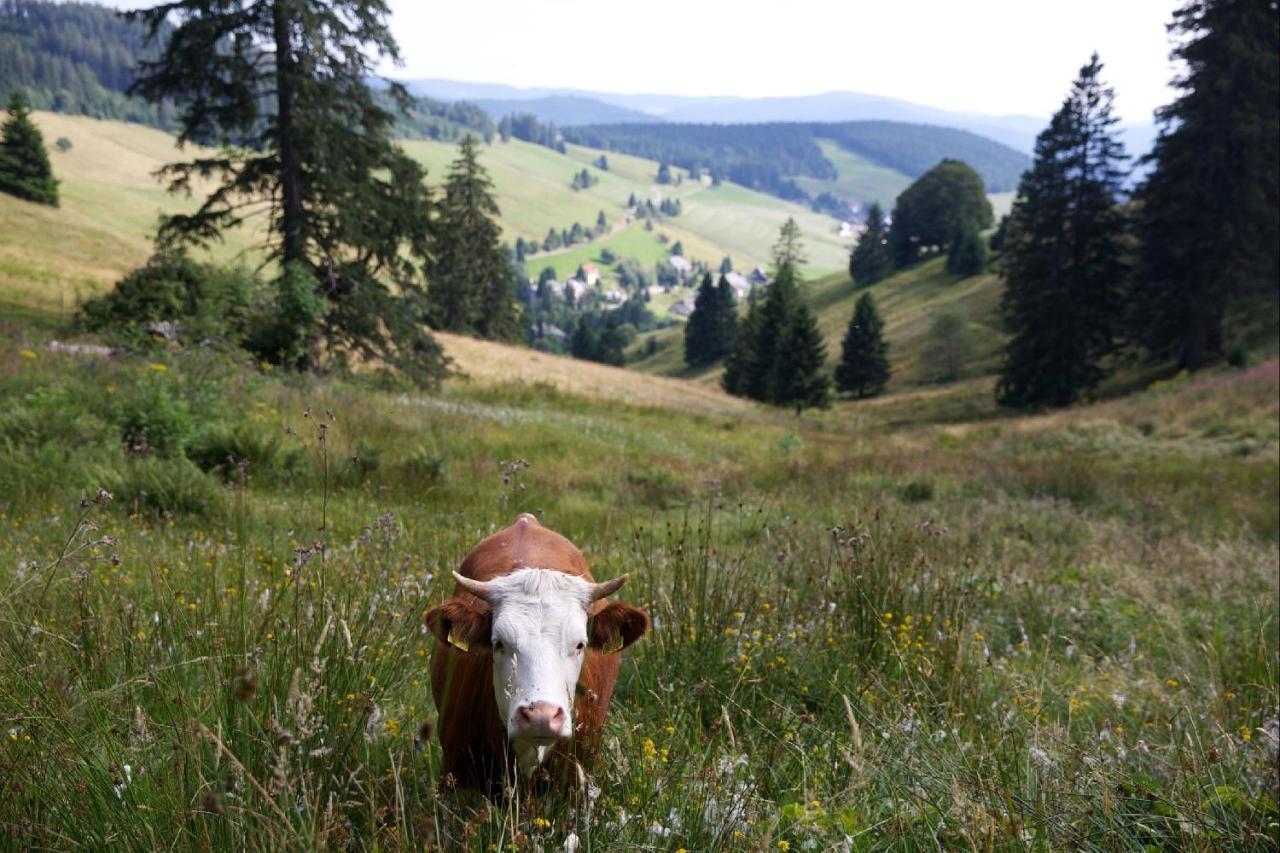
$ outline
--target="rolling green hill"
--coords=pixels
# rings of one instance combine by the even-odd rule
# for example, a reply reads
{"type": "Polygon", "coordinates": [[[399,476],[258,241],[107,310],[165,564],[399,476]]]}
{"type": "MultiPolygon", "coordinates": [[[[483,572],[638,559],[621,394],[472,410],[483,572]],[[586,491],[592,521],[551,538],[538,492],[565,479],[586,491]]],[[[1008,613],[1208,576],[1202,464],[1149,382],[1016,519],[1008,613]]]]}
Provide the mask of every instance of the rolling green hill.
{"type": "MultiPolygon", "coordinates": [[[[944,270],[945,258],[937,258],[898,273],[866,289],[856,289],[847,274],[838,273],[810,281],[804,289],[827,343],[828,362],[833,366],[839,358],[841,342],[858,296],[865,292],[871,293],[884,320],[893,372],[889,388],[895,392],[932,384],[939,379],[925,362],[924,354],[929,344],[928,330],[934,317],[946,310],[959,309],[967,315],[975,347],[964,374],[965,378],[989,383],[997,365],[1002,338],[997,313],[1002,285],[993,273],[960,280],[944,270]]],[[[718,383],[720,368],[690,370],[683,362],[683,328],[662,329],[645,336],[632,349],[636,369],[661,375],[693,378],[706,383],[718,383]],[[650,346],[657,349],[651,356],[642,356],[650,346]]]]}

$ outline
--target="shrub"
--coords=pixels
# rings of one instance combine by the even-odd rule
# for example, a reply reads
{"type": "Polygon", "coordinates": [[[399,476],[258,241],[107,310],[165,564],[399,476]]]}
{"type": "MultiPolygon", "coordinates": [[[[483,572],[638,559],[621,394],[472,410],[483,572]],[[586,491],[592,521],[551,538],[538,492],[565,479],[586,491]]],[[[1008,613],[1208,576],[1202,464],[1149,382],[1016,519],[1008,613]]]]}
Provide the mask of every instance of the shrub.
{"type": "Polygon", "coordinates": [[[921,480],[917,480],[906,483],[901,490],[901,499],[907,503],[920,503],[929,501],[934,498],[934,487],[929,481],[921,480]]]}
{"type": "Polygon", "coordinates": [[[275,300],[270,308],[261,312],[246,342],[246,348],[261,359],[276,364],[298,368],[304,367],[311,362],[312,350],[319,323],[328,311],[328,303],[320,293],[316,281],[306,269],[293,264],[275,281],[275,300]]]}
{"type": "Polygon", "coordinates": [[[238,480],[237,467],[243,464],[249,477],[261,480],[277,479],[295,474],[301,470],[305,461],[305,452],[300,446],[288,444],[282,435],[259,425],[241,422],[230,425],[218,424],[201,431],[192,442],[186,456],[204,471],[216,474],[226,481],[238,480]]]}
{"type": "Polygon", "coordinates": [[[194,435],[195,425],[188,403],[180,395],[174,383],[156,375],[140,382],[122,402],[117,419],[122,443],[131,455],[171,457],[182,455],[194,435]]]}
{"type": "Polygon", "coordinates": [[[204,473],[189,460],[180,457],[171,459],[153,458],[126,459],[116,467],[98,467],[91,470],[90,484],[105,488],[114,495],[117,503],[134,511],[150,511],[160,515],[221,515],[225,508],[226,496],[218,482],[204,473]]]}
{"type": "Polygon", "coordinates": [[[249,323],[251,303],[258,286],[253,274],[241,267],[227,267],[193,261],[185,252],[174,250],[155,255],[143,266],[127,274],[111,292],[85,303],[82,309],[82,319],[89,330],[109,335],[135,347],[152,345],[170,340],[190,344],[216,338],[237,344],[244,338],[249,323]]]}

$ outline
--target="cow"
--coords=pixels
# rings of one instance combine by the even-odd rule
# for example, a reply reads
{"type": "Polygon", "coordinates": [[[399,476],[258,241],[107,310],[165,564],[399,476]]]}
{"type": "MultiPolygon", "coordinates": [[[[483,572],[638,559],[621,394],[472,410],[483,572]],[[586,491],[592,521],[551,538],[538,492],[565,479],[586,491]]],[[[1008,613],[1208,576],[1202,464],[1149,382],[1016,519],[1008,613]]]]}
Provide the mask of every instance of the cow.
{"type": "Polygon", "coordinates": [[[432,691],[439,716],[437,728],[443,754],[443,778],[463,787],[500,792],[513,770],[528,781],[542,768],[554,775],[587,762],[596,748],[619,670],[621,651],[640,639],[649,628],[648,614],[630,605],[607,600],[627,581],[627,575],[596,584],[581,552],[567,538],[541,525],[532,514],[520,514],[512,525],[480,541],[453,574],[457,583],[452,597],[425,612],[425,622],[436,639],[431,660],[432,691]]]}

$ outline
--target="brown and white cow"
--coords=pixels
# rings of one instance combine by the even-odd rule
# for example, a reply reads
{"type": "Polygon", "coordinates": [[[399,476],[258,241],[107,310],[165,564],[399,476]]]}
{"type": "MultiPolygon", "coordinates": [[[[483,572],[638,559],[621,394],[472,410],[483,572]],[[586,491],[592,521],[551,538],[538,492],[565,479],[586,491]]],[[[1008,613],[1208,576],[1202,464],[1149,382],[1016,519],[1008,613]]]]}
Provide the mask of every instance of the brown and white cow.
{"type": "Polygon", "coordinates": [[[432,690],[439,714],[438,729],[443,751],[443,771],[463,786],[492,790],[501,785],[512,763],[528,779],[553,756],[571,755],[581,761],[596,746],[619,670],[621,650],[640,638],[649,627],[648,615],[626,604],[606,600],[625,583],[627,576],[596,584],[580,551],[565,537],[540,525],[532,515],[522,513],[511,526],[483,540],[466,557],[454,575],[458,584],[452,597],[425,613],[426,622],[437,639],[432,659],[432,690]]]}

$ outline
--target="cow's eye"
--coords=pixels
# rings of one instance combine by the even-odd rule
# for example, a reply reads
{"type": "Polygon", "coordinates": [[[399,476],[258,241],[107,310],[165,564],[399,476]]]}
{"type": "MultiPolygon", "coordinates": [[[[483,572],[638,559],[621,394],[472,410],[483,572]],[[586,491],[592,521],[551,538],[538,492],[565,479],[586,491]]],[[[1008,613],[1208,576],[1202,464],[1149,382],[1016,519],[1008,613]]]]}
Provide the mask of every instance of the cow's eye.
{"type": "Polygon", "coordinates": [[[582,651],[585,647],[585,643],[583,642],[579,642],[575,647],[577,651],[582,651]]]}
{"type": "Polygon", "coordinates": [[[505,644],[500,640],[495,640],[492,645],[495,652],[500,652],[500,653],[505,651],[505,644]]]}

